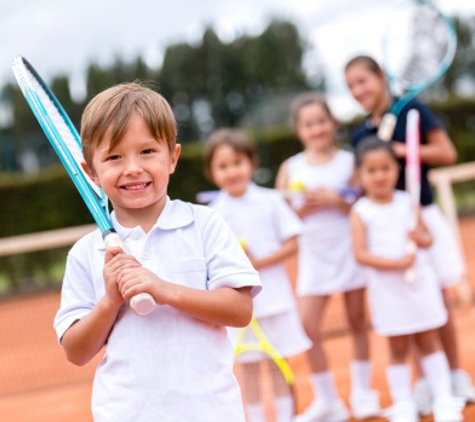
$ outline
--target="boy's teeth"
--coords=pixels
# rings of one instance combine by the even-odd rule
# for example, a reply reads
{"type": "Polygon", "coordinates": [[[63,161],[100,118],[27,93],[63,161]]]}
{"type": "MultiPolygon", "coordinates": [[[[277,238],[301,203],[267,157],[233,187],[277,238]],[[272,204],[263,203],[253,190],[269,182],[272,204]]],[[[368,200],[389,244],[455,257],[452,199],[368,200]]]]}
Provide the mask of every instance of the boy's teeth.
{"type": "Polygon", "coordinates": [[[145,182],[144,184],[136,185],[130,185],[124,187],[128,190],[137,190],[144,189],[146,186],[145,182]]]}

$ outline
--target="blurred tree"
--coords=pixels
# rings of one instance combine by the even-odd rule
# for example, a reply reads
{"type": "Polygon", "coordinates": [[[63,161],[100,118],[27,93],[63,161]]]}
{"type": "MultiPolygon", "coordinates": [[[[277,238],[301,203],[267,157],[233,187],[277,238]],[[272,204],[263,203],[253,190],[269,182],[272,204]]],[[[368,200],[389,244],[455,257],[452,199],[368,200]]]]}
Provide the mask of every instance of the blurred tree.
{"type": "Polygon", "coordinates": [[[453,20],[455,25],[457,36],[457,48],[453,63],[448,70],[443,80],[442,84],[448,93],[463,96],[468,90],[471,96],[475,90],[475,17],[455,17],[453,20]]]}
{"type": "Polygon", "coordinates": [[[204,139],[217,125],[235,126],[246,112],[260,99],[277,91],[307,89],[310,85],[303,70],[302,61],[307,46],[301,38],[295,25],[289,22],[276,20],[271,22],[261,34],[256,36],[244,35],[227,44],[222,42],[211,27],[206,29],[200,42],[196,45],[181,43],[169,46],[166,50],[162,67],[158,76],[159,84],[164,95],[170,99],[175,110],[180,127],[180,141],[204,139]]]}

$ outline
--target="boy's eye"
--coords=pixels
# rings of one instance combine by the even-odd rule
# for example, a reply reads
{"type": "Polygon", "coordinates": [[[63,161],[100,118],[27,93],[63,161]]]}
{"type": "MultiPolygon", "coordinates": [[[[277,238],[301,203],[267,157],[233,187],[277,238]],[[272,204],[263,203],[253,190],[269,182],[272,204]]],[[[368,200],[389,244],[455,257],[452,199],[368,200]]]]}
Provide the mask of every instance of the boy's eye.
{"type": "Polygon", "coordinates": [[[118,155],[111,155],[107,157],[106,160],[107,161],[114,161],[119,159],[121,157],[118,155]]]}
{"type": "Polygon", "coordinates": [[[153,153],[157,150],[150,148],[149,149],[145,149],[142,151],[142,155],[143,153],[144,155],[153,153]]]}

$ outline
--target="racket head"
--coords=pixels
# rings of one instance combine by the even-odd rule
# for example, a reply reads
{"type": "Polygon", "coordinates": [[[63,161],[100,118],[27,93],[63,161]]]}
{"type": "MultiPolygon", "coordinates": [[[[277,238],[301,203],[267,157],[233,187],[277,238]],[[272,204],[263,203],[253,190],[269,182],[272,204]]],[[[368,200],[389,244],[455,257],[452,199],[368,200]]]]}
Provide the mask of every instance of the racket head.
{"type": "Polygon", "coordinates": [[[108,218],[107,205],[107,199],[102,190],[91,179],[82,166],[84,160],[81,147],[80,137],[72,122],[53,93],[28,61],[21,56],[17,56],[11,60],[12,69],[21,90],[31,109],[53,148],[84,200],[99,227],[103,233],[113,228],[108,218]]]}
{"type": "Polygon", "coordinates": [[[452,21],[446,16],[429,0],[403,0],[391,11],[390,18],[383,36],[382,51],[382,64],[388,79],[392,92],[397,95],[401,95],[406,92],[410,92],[414,96],[421,92],[437,80],[445,73],[452,62],[456,51],[457,40],[455,28],[452,21]]]}
{"type": "Polygon", "coordinates": [[[235,354],[234,372],[240,387],[245,414],[248,421],[259,419],[266,422],[285,421],[293,421],[296,413],[296,403],[293,374],[285,359],[281,357],[269,342],[258,326],[257,321],[253,320],[249,326],[239,331],[235,354]]]}

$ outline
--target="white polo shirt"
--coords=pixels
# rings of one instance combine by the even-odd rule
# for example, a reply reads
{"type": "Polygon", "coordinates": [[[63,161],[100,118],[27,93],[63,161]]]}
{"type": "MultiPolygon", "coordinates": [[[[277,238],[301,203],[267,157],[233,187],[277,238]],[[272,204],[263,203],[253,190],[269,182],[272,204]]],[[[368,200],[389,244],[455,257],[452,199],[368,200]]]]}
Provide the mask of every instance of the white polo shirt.
{"type": "MultiPolygon", "coordinates": [[[[256,258],[263,258],[267,257],[279,249],[284,241],[294,236],[300,235],[302,228],[302,222],[277,190],[260,187],[252,183],[247,188],[245,194],[240,197],[233,197],[223,191],[210,203],[210,207],[219,210],[237,237],[245,242],[250,255],[256,258]]],[[[263,292],[254,301],[254,313],[256,317],[264,317],[278,314],[296,307],[293,291],[283,261],[259,270],[259,274],[264,288],[263,292]]]]}
{"type": "MultiPolygon", "coordinates": [[[[233,351],[224,326],[211,325],[168,306],[157,306],[152,314],[138,317],[126,303],[121,310],[109,337],[104,358],[97,368],[93,389],[92,408],[95,422],[217,421],[244,421],[239,388],[233,374],[233,351]]],[[[218,213],[206,207],[167,199],[166,205],[154,227],[147,234],[139,227],[128,229],[120,226],[112,215],[114,226],[125,242],[128,249],[142,264],[164,280],[203,290],[210,290],[226,287],[238,288],[252,285],[254,296],[262,289],[259,278],[230,229],[218,213]]],[[[105,293],[103,271],[105,250],[100,231],[96,230],[78,241],[69,252],[62,290],[61,306],[56,316],[54,324],[59,340],[73,322],[87,315],[105,293]]]]}

